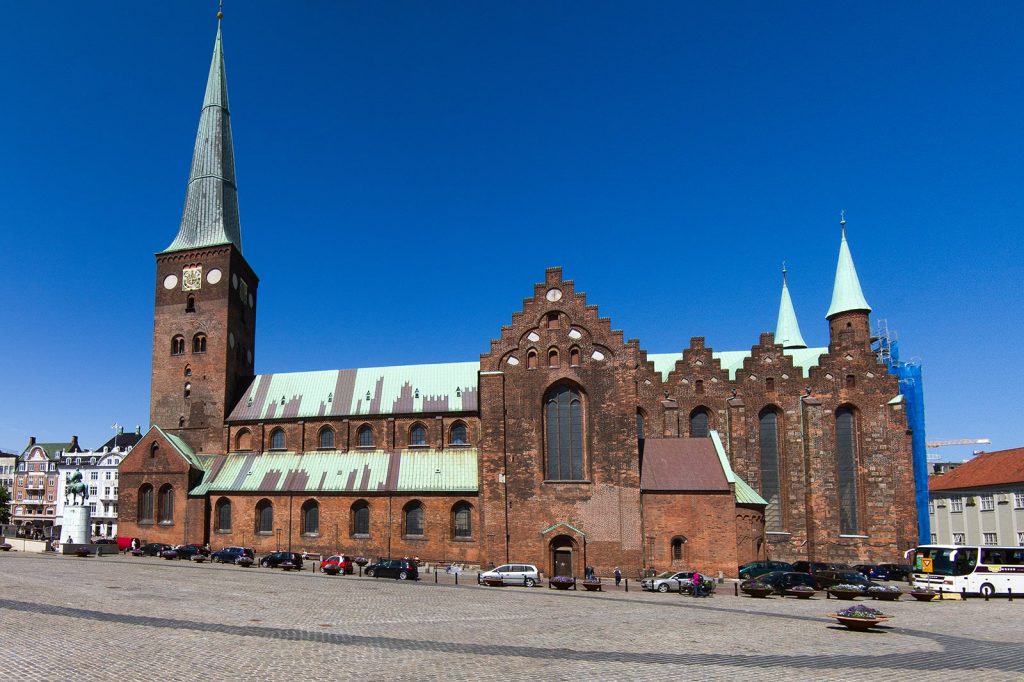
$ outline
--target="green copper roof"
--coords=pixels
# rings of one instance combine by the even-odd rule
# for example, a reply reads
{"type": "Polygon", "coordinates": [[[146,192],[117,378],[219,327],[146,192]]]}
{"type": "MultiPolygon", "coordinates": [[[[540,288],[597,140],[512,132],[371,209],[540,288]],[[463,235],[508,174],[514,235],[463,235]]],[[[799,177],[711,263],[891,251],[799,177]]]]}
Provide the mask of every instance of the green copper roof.
{"type": "Polygon", "coordinates": [[[335,370],[258,375],[229,415],[228,421],[249,421],[285,418],[476,411],[479,361],[439,364],[335,370]]]}
{"type": "Polygon", "coordinates": [[[745,504],[762,505],[767,506],[768,503],[748,484],[740,477],[736,474],[735,479],[735,498],[737,504],[745,504]]]}
{"type": "Polygon", "coordinates": [[[207,468],[208,461],[204,460],[201,456],[196,454],[194,451],[185,441],[175,434],[169,433],[165,431],[158,426],[154,425],[153,428],[171,444],[175,449],[189,464],[197,469],[204,470],[207,468]]]}
{"type": "Polygon", "coordinates": [[[228,99],[220,24],[218,28],[198,130],[183,212],[177,236],[165,252],[170,252],[231,243],[241,252],[241,237],[228,99]]]}
{"type": "Polygon", "coordinates": [[[807,344],[802,337],[788,287],[785,267],[784,267],[781,299],[775,335],[775,342],[787,349],[793,348],[798,349],[806,348],[807,344]]]}
{"type": "Polygon", "coordinates": [[[21,457],[25,457],[32,449],[37,447],[43,449],[48,459],[57,460],[61,451],[65,451],[71,447],[71,443],[43,443],[37,442],[27,447],[21,454],[21,457]]]}
{"type": "Polygon", "coordinates": [[[374,450],[293,452],[235,453],[219,458],[212,475],[191,491],[191,495],[224,492],[292,492],[312,494],[321,493],[440,492],[476,492],[478,488],[477,462],[478,452],[476,448],[454,448],[442,451],[426,448],[414,448],[398,451],[374,450]]]}
{"type": "Polygon", "coordinates": [[[846,237],[845,219],[842,223],[842,235],[831,303],[826,314],[826,319],[843,312],[856,311],[863,311],[870,312],[871,308],[864,297],[846,237]]]}
{"type": "MultiPolygon", "coordinates": [[[[785,350],[784,355],[791,357],[794,367],[799,368],[805,378],[809,375],[810,367],[818,366],[819,357],[827,352],[827,346],[818,348],[794,348],[785,350]]],[[[712,353],[713,358],[719,360],[721,368],[728,371],[730,380],[735,380],[737,370],[742,368],[745,359],[751,356],[751,351],[721,351],[712,353]]],[[[648,354],[647,359],[653,362],[657,371],[666,379],[671,371],[675,369],[675,363],[682,358],[682,353],[669,353],[667,354],[648,354]]]]}
{"type": "Polygon", "coordinates": [[[709,436],[713,443],[728,482],[734,486],[734,495],[737,504],[744,504],[767,505],[766,501],[737,474],[732,469],[719,433],[715,430],[710,430],[709,436]]]}

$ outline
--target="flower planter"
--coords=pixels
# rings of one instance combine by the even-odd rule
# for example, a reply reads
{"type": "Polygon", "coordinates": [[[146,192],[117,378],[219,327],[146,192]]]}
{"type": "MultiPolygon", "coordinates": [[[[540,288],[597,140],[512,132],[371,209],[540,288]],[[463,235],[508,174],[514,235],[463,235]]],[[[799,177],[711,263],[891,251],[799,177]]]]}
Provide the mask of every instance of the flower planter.
{"type": "Polygon", "coordinates": [[[749,596],[753,598],[765,598],[775,591],[771,588],[744,588],[742,591],[749,596]]]}
{"type": "Polygon", "coordinates": [[[909,594],[916,600],[925,602],[930,601],[935,598],[937,593],[933,592],[917,592],[913,591],[909,594]]]}
{"type": "Polygon", "coordinates": [[[249,557],[239,557],[235,562],[236,565],[243,568],[247,568],[253,566],[253,559],[249,557]]]}
{"type": "Polygon", "coordinates": [[[79,548],[74,550],[74,554],[78,557],[83,558],[90,556],[90,551],[86,548],[79,548]]]}
{"type": "Polygon", "coordinates": [[[854,600],[858,597],[863,595],[863,593],[859,591],[837,591],[829,590],[829,594],[830,594],[835,598],[842,600],[854,600]]]}
{"type": "Polygon", "coordinates": [[[788,596],[794,596],[800,599],[809,599],[817,593],[813,590],[808,590],[804,591],[800,590],[786,590],[785,594],[788,596]]]}
{"type": "Polygon", "coordinates": [[[137,557],[142,557],[146,554],[140,549],[136,549],[131,551],[132,556],[137,557]]]}
{"type": "Polygon", "coordinates": [[[193,556],[192,560],[197,563],[203,563],[206,559],[205,555],[197,554],[193,556]]]}
{"type": "Polygon", "coordinates": [[[2,543],[4,544],[0,544],[0,551],[9,551],[11,550],[13,546],[7,543],[2,543]]]}
{"type": "Polygon", "coordinates": [[[848,629],[856,631],[865,631],[877,625],[887,618],[883,617],[867,618],[848,617],[842,616],[833,613],[833,617],[842,625],[846,626],[848,629]]]}
{"type": "Polygon", "coordinates": [[[898,601],[902,595],[902,592],[890,591],[884,592],[869,592],[870,596],[876,600],[887,601],[898,601]]]}
{"type": "Polygon", "coordinates": [[[161,553],[162,558],[169,560],[173,560],[178,558],[177,552],[173,550],[168,550],[161,553]]]}
{"type": "Polygon", "coordinates": [[[575,589],[575,580],[559,580],[556,578],[552,578],[554,579],[549,579],[549,588],[552,588],[562,590],[575,589]]]}
{"type": "Polygon", "coordinates": [[[602,591],[602,585],[600,581],[584,581],[580,583],[586,591],[602,591]]]}
{"type": "Polygon", "coordinates": [[[353,560],[353,563],[361,567],[365,567],[369,562],[369,560],[365,558],[360,557],[353,560]]]}

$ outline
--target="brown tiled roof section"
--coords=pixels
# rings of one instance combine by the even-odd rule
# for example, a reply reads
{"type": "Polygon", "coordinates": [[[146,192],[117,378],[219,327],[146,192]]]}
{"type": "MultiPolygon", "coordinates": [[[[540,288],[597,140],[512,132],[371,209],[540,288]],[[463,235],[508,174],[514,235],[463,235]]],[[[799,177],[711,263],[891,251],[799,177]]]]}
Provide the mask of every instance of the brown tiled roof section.
{"type": "Polygon", "coordinates": [[[641,486],[643,491],[684,491],[729,492],[729,485],[713,443],[710,438],[663,438],[645,440],[641,486]]]}
{"type": "Polygon", "coordinates": [[[944,474],[932,477],[929,481],[929,490],[933,491],[954,490],[1020,483],[1024,482],[1024,447],[981,454],[944,474]]]}

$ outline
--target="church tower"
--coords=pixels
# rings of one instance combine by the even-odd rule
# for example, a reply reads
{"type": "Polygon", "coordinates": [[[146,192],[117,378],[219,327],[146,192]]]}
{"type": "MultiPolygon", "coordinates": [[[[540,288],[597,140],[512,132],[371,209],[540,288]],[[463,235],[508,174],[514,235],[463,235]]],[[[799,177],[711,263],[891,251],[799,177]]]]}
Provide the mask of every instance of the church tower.
{"type": "Polygon", "coordinates": [[[871,309],[863,294],[857,273],[847,241],[845,228],[846,222],[844,217],[840,222],[842,235],[831,303],[825,317],[829,321],[830,340],[830,348],[860,349],[870,351],[871,340],[869,316],[871,309]]]}
{"type": "Polygon", "coordinates": [[[226,80],[219,16],[218,29],[199,123],[180,227],[171,245],[156,255],[156,282],[150,423],[179,436],[197,452],[226,452],[224,420],[254,375],[255,331],[258,278],[243,257],[226,80]]]}

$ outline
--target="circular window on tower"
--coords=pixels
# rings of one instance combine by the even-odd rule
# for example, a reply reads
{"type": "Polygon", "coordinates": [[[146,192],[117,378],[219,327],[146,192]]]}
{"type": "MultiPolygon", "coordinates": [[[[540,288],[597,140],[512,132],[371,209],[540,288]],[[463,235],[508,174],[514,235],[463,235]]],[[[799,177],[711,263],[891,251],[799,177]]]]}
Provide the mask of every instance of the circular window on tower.
{"type": "Polygon", "coordinates": [[[562,291],[557,288],[552,288],[546,292],[546,299],[551,302],[559,301],[562,297],[562,291]]]}
{"type": "Polygon", "coordinates": [[[173,274],[169,274],[164,278],[163,282],[163,286],[168,290],[173,290],[177,286],[178,282],[177,276],[173,274]]]}
{"type": "Polygon", "coordinates": [[[215,268],[210,270],[207,274],[207,279],[208,283],[212,285],[220,282],[222,278],[222,274],[221,270],[215,268]]]}

